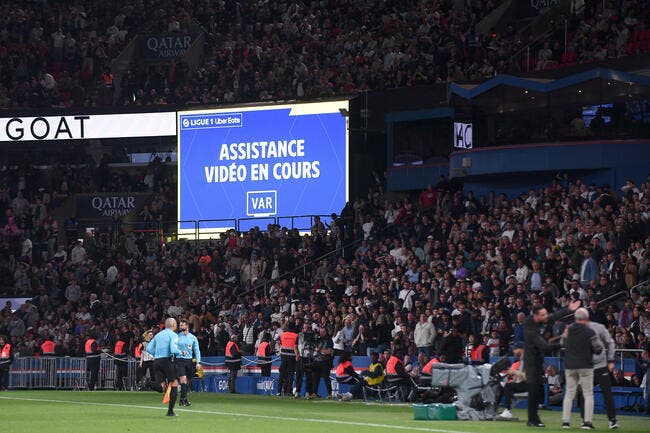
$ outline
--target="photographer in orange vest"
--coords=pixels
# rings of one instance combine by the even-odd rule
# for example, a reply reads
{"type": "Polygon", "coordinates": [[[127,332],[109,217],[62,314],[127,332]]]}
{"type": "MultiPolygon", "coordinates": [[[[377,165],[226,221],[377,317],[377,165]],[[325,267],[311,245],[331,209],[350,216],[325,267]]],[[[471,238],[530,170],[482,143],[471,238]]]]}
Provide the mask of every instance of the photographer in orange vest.
{"type": "Polygon", "coordinates": [[[366,385],[365,379],[355,372],[352,362],[352,357],[350,352],[345,352],[339,357],[339,361],[335,370],[335,374],[337,382],[349,385],[350,389],[348,395],[337,393],[337,399],[342,400],[348,400],[354,397],[359,397],[361,392],[361,387],[366,385]]]}
{"type": "Polygon", "coordinates": [[[415,386],[412,379],[406,370],[402,360],[403,356],[403,352],[400,350],[395,350],[390,356],[386,364],[385,373],[386,371],[385,379],[387,383],[400,386],[404,399],[409,400],[413,399],[415,395],[415,386]]]}
{"type": "Polygon", "coordinates": [[[505,403],[505,409],[499,416],[502,418],[512,418],[513,416],[511,412],[512,401],[514,394],[519,393],[527,392],[526,374],[525,376],[523,357],[524,355],[524,342],[516,342],[513,347],[513,354],[517,359],[506,372],[508,376],[508,380],[504,387],[505,403]]]}
{"type": "Polygon", "coordinates": [[[481,341],[481,337],[477,337],[471,334],[469,338],[470,343],[468,345],[469,359],[471,365],[480,365],[486,363],[488,359],[489,349],[488,345],[483,341],[481,341]]]}
{"type": "Polygon", "coordinates": [[[424,364],[420,371],[419,381],[420,385],[425,386],[431,386],[431,380],[432,372],[434,364],[440,363],[437,357],[433,356],[429,359],[427,359],[427,355],[421,355],[422,364],[418,363],[420,365],[424,364]]]}

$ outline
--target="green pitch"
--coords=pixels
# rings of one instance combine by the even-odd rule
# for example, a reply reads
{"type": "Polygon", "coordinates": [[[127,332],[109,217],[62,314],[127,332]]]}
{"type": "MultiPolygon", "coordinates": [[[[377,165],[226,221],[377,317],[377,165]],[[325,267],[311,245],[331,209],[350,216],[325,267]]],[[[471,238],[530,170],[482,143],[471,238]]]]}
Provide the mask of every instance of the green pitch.
{"type": "MultiPolygon", "coordinates": [[[[145,433],[216,433],[221,432],[284,433],[349,432],[358,433],[407,432],[468,433],[503,433],[527,431],[561,431],[560,413],[556,411],[541,411],[541,417],[547,425],[546,429],[530,429],[525,426],[525,421],[513,422],[413,421],[412,407],[405,405],[350,403],[322,400],[316,401],[296,400],[292,398],[196,393],[189,395],[193,406],[186,408],[177,407],[178,418],[165,417],[166,407],[161,404],[161,395],[153,393],[42,391],[0,393],[0,418],[3,432],[12,433],[46,432],[51,433],[120,433],[124,432],[145,433]]],[[[621,432],[646,432],[650,430],[648,417],[620,416],[619,421],[621,432]]],[[[606,416],[596,415],[594,423],[598,431],[608,430],[606,416]]],[[[579,415],[573,414],[572,429],[579,429],[579,415]]],[[[525,411],[515,409],[515,415],[525,420],[525,411]]]]}

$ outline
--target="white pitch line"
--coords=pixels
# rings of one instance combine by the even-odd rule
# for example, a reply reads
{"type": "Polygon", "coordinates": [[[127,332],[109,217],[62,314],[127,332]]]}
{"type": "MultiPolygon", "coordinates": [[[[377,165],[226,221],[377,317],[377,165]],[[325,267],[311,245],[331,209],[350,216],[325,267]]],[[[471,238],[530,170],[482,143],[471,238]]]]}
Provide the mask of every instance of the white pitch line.
{"type": "MultiPolygon", "coordinates": [[[[326,419],[304,418],[280,416],[265,415],[245,413],[213,411],[190,409],[178,409],[179,412],[183,412],[214,415],[255,418],[276,420],[330,424],[355,426],[414,431],[419,431],[441,433],[469,433],[469,432],[441,429],[437,429],[387,424],[371,423],[326,419]]],[[[12,397],[1,396],[0,399],[11,400],[39,402],[69,404],[92,406],[117,407],[124,408],[159,410],[167,409],[164,407],[157,407],[137,405],[110,403],[104,403],[64,400],[12,397]]]]}

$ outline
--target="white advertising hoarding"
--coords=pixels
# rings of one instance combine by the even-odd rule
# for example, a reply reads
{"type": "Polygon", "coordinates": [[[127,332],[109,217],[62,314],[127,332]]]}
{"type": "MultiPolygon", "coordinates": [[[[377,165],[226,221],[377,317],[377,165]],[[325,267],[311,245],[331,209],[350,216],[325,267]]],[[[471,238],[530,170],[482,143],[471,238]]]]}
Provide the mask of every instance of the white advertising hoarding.
{"type": "Polygon", "coordinates": [[[0,142],[22,141],[98,139],[138,137],[176,136],[176,112],[152,112],[150,113],[108,114],[88,114],[57,116],[29,117],[12,117],[0,118],[0,142]]]}

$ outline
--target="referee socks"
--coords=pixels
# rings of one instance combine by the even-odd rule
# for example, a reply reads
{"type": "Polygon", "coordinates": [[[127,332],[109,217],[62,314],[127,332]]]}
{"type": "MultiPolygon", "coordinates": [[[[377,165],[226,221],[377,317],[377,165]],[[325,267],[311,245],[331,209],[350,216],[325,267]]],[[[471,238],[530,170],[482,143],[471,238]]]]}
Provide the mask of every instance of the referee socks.
{"type": "Polygon", "coordinates": [[[168,409],[168,414],[172,414],[174,409],[178,394],[178,387],[174,386],[171,387],[170,399],[168,409]]]}

